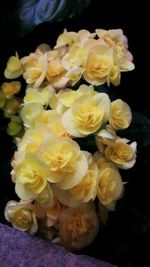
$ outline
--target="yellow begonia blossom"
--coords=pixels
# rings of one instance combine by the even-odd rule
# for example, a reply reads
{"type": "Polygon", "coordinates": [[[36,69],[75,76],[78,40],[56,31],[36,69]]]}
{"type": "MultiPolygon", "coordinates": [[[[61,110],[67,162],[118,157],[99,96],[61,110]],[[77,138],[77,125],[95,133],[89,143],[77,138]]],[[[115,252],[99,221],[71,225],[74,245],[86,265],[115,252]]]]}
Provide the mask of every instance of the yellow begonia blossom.
{"type": "Polygon", "coordinates": [[[100,39],[104,41],[109,47],[114,47],[115,52],[117,59],[118,64],[120,69],[120,71],[130,71],[134,69],[134,65],[132,62],[133,58],[131,54],[128,50],[127,38],[123,35],[123,31],[120,29],[108,30],[98,29],[97,28],[96,33],[100,39]]]}
{"type": "Polygon", "coordinates": [[[105,150],[105,154],[106,158],[112,162],[119,168],[123,169],[127,169],[131,168],[135,164],[136,158],[136,142],[130,143],[132,144],[127,144],[121,139],[117,139],[116,142],[108,146],[105,150]]]}
{"type": "Polygon", "coordinates": [[[73,104],[72,107],[67,110],[64,114],[62,118],[62,121],[64,126],[69,134],[76,137],[82,137],[90,134],[95,132],[101,127],[102,123],[104,123],[108,121],[108,119],[110,111],[110,101],[108,95],[107,95],[103,93],[97,93],[96,95],[90,96],[87,95],[79,97],[73,104]]]}
{"type": "MultiPolygon", "coordinates": [[[[64,78],[65,70],[63,66],[60,58],[56,58],[54,59],[49,62],[48,63],[46,75],[46,77],[49,82],[53,87],[54,85],[54,88],[57,88],[59,83],[61,84],[62,81],[62,89],[66,84],[63,84],[64,80],[64,78]]],[[[68,82],[68,79],[66,79],[66,83],[68,82]]]]}
{"type": "Polygon", "coordinates": [[[62,210],[62,213],[59,218],[60,218],[59,223],[60,227],[59,228],[59,232],[60,242],[63,246],[74,249],[79,249],[90,244],[94,239],[97,233],[99,228],[98,223],[98,219],[95,210],[95,208],[93,203],[89,202],[89,203],[79,206],[81,207],[74,208],[70,208],[62,210]]]}
{"type": "Polygon", "coordinates": [[[17,165],[14,171],[15,181],[16,185],[15,186],[15,190],[17,194],[21,199],[26,200],[31,200],[36,199],[39,195],[45,189],[47,185],[47,181],[49,178],[49,172],[47,166],[40,160],[34,155],[30,154],[26,154],[25,157],[21,163],[17,165]]]}
{"type": "Polygon", "coordinates": [[[30,87],[26,90],[26,94],[24,98],[24,102],[25,104],[30,103],[36,103],[40,104],[44,106],[47,106],[48,105],[50,100],[53,96],[55,92],[55,91],[49,84],[49,86],[42,88],[30,88],[30,87]]]}
{"type": "Polygon", "coordinates": [[[36,127],[39,127],[41,124],[43,127],[46,126],[49,128],[50,133],[57,135],[59,137],[68,137],[69,135],[63,125],[61,120],[62,118],[62,114],[57,113],[56,111],[50,110],[44,110],[36,116],[35,123],[36,127]]]}
{"type": "Polygon", "coordinates": [[[95,162],[93,161],[91,153],[85,152],[84,153],[88,161],[88,169],[86,175],[82,178],[81,182],[69,190],[62,190],[58,188],[57,189],[57,184],[52,187],[52,189],[56,198],[60,201],[63,205],[71,207],[75,207],[80,206],[83,202],[87,202],[91,200],[91,199],[94,200],[96,196],[98,180],[99,175],[99,171],[97,167],[95,162]]]}
{"type": "Polygon", "coordinates": [[[110,82],[114,84],[115,86],[119,84],[120,82],[120,70],[116,64],[114,58],[114,53],[113,48],[109,47],[105,45],[94,45],[96,46],[92,46],[89,52],[85,66],[85,71],[83,74],[84,79],[91,84],[98,86],[106,82],[109,86],[110,82]]]}
{"type": "Polygon", "coordinates": [[[105,205],[109,204],[118,199],[121,195],[123,189],[123,185],[121,177],[118,170],[114,168],[107,166],[103,168],[102,169],[100,172],[99,181],[97,191],[97,196],[100,201],[103,205],[105,205]]]}
{"type": "Polygon", "coordinates": [[[52,206],[53,204],[53,193],[51,187],[49,183],[47,183],[47,184],[43,191],[39,194],[38,195],[36,198],[36,201],[42,206],[47,208],[52,206]]]}
{"type": "Polygon", "coordinates": [[[68,52],[69,53],[66,53],[62,60],[62,64],[65,69],[67,70],[66,77],[68,77],[70,81],[72,86],[76,84],[80,79],[84,71],[84,67],[86,60],[87,56],[87,52],[85,48],[79,44],[77,43],[76,43],[72,45],[68,52]]]}
{"type": "Polygon", "coordinates": [[[38,230],[38,226],[35,214],[34,213],[32,210],[32,204],[24,203],[24,204],[12,200],[8,202],[5,208],[5,212],[4,210],[6,220],[7,220],[12,223],[12,226],[17,229],[23,231],[27,232],[31,234],[35,234],[37,231],[38,230]]]}
{"type": "Polygon", "coordinates": [[[12,176],[12,179],[15,183],[16,178],[15,177],[15,167],[19,165],[24,159],[27,153],[30,153],[36,155],[40,154],[40,152],[42,145],[49,137],[51,135],[48,127],[44,126],[40,126],[34,129],[27,129],[21,140],[18,142],[17,146],[17,151],[15,151],[13,159],[11,163],[11,164],[13,168],[11,172],[12,176]]]}
{"type": "Polygon", "coordinates": [[[47,61],[47,55],[42,53],[40,50],[38,50],[34,53],[33,53],[28,56],[24,57],[21,59],[21,63],[23,68],[23,76],[26,81],[27,84],[31,84],[32,86],[36,88],[40,86],[44,80],[46,76],[47,66],[48,62],[47,61]]]}
{"type": "Polygon", "coordinates": [[[55,96],[50,99],[50,107],[51,105],[52,109],[56,109],[59,113],[63,113],[69,108],[70,108],[77,98],[84,95],[84,96],[87,95],[91,96],[97,94],[97,93],[98,92],[94,91],[94,87],[91,85],[88,86],[84,84],[81,84],[77,90],[73,90],[69,88],[64,89],[59,91],[55,96]]]}
{"type": "Polygon", "coordinates": [[[38,115],[41,114],[41,113],[44,109],[42,105],[37,103],[31,103],[33,102],[25,104],[24,105],[21,110],[20,115],[23,121],[25,127],[30,128],[34,128],[35,126],[35,121],[38,115]]]}
{"type": "Polygon", "coordinates": [[[22,75],[23,72],[20,60],[19,59],[18,55],[16,52],[16,56],[11,56],[8,61],[7,64],[6,68],[4,72],[4,74],[5,78],[9,79],[13,79],[17,78],[21,75],[22,75]]]}
{"type": "Polygon", "coordinates": [[[117,138],[117,136],[115,132],[111,127],[107,125],[106,128],[107,129],[101,129],[97,134],[95,138],[96,142],[96,144],[98,148],[101,153],[104,153],[104,151],[106,147],[107,146],[115,142],[117,138]]]}
{"type": "Polygon", "coordinates": [[[131,110],[127,103],[126,103],[120,99],[117,99],[111,103],[111,112],[109,122],[112,127],[117,130],[125,129],[129,127],[130,124],[132,119],[132,115],[131,110]]]}
{"type": "Polygon", "coordinates": [[[99,171],[97,167],[95,162],[93,161],[92,156],[90,153],[87,153],[88,165],[88,170],[86,174],[82,179],[81,182],[71,189],[70,188],[70,192],[74,197],[76,199],[83,202],[87,202],[91,200],[91,199],[94,200],[96,195],[98,180],[99,175],[99,171]]]}
{"type": "Polygon", "coordinates": [[[42,160],[48,165],[49,169],[49,181],[53,183],[57,183],[57,186],[62,189],[67,189],[71,188],[80,182],[85,174],[86,174],[88,167],[87,159],[83,153],[80,149],[79,145],[74,141],[68,138],[63,138],[51,137],[45,145],[45,149],[44,147],[43,152],[41,155],[42,160]]]}
{"type": "Polygon", "coordinates": [[[77,41],[77,33],[75,32],[68,32],[65,28],[64,31],[62,34],[61,33],[57,39],[55,48],[60,48],[58,47],[70,45],[76,41],[77,41]]]}
{"type": "Polygon", "coordinates": [[[78,67],[82,67],[86,64],[85,63],[87,56],[87,52],[85,48],[79,44],[77,43],[76,43],[72,45],[68,52],[69,53],[66,53],[62,60],[63,67],[67,70],[74,69],[72,68],[78,67]]]}
{"type": "Polygon", "coordinates": [[[102,171],[102,169],[107,168],[105,167],[113,168],[117,169],[117,167],[111,162],[106,159],[104,155],[97,151],[94,155],[93,157],[94,161],[96,164],[99,170],[102,171]]]}
{"type": "Polygon", "coordinates": [[[86,47],[86,43],[90,40],[94,40],[93,39],[96,35],[96,33],[91,33],[87,30],[83,29],[79,31],[78,32],[77,34],[78,40],[77,40],[81,45],[85,45],[86,47]]]}
{"type": "Polygon", "coordinates": [[[6,98],[8,99],[12,98],[14,94],[19,93],[21,88],[21,83],[18,81],[13,81],[9,83],[8,82],[4,82],[1,86],[1,88],[6,98]]]}

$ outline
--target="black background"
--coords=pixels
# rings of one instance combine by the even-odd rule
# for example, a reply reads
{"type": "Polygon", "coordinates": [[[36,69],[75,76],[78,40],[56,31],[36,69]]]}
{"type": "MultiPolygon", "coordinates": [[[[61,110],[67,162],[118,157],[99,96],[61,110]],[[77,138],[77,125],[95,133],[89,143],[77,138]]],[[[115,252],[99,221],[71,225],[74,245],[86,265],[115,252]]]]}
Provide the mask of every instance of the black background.
{"type": "MultiPolygon", "coordinates": [[[[134,71],[122,74],[121,85],[113,89],[117,97],[120,97],[130,105],[133,111],[137,111],[146,116],[149,117],[150,108],[149,99],[150,59],[150,44],[149,39],[150,31],[148,25],[148,19],[150,15],[148,4],[144,1],[140,1],[133,3],[130,1],[110,1],[92,0],[90,5],[81,15],[65,21],[52,23],[44,23],[38,26],[31,32],[20,38],[11,34],[11,29],[14,34],[14,25],[10,23],[5,29],[7,21],[3,21],[1,24],[0,75],[0,84],[4,81],[3,73],[8,57],[18,51],[20,57],[28,54],[32,51],[42,42],[48,43],[53,46],[57,37],[64,29],[77,31],[81,29],[86,29],[93,31],[97,28],[111,29],[116,28],[123,28],[124,34],[128,37],[129,49],[134,57],[135,69],[134,71]]],[[[118,202],[115,212],[111,212],[109,218],[108,222],[104,229],[101,231],[92,245],[79,252],[122,266],[130,267],[135,266],[146,267],[150,266],[149,254],[150,250],[150,173],[149,169],[150,163],[150,151],[149,146],[143,147],[138,145],[137,161],[135,165],[132,169],[122,173],[123,179],[130,182],[125,187],[125,194],[123,199],[118,202]]],[[[10,161],[15,147],[11,139],[7,136],[5,131],[6,121],[3,120],[2,113],[0,113],[0,165],[0,208],[1,222],[5,222],[3,215],[3,210],[7,200],[16,198],[14,191],[14,187],[10,179],[10,161]]],[[[3,10],[7,10],[7,16],[15,7],[15,1],[6,1],[1,3],[1,15],[3,10]]]]}

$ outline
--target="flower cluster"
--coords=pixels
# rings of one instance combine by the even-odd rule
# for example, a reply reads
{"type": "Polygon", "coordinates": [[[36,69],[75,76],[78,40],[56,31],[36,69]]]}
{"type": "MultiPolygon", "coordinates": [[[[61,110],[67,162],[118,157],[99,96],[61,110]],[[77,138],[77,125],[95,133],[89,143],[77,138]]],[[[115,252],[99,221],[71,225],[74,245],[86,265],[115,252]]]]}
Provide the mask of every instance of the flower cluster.
{"type": "Polygon", "coordinates": [[[12,160],[12,180],[15,185],[15,191],[21,201],[8,201],[5,210],[5,217],[15,228],[33,234],[37,232],[45,233],[47,238],[70,249],[79,249],[91,243],[94,239],[98,232],[103,209],[113,210],[118,199],[122,197],[124,190],[124,183],[118,169],[130,169],[136,161],[136,143],[118,136],[117,131],[125,129],[130,125],[132,118],[131,110],[127,103],[120,99],[112,101],[106,93],[101,92],[93,87],[106,83],[116,85],[120,84],[120,72],[134,69],[131,55],[127,48],[127,40],[120,29],[107,31],[98,29],[94,34],[82,29],[78,33],[65,31],[58,38],[54,49],[50,49],[48,45],[42,45],[33,53],[28,56],[19,59],[18,55],[11,57],[8,61],[4,74],[7,79],[13,79],[22,75],[26,81],[27,87],[20,113],[25,132],[22,138],[17,138],[17,149],[12,160]],[[94,152],[88,150],[88,139],[93,141],[94,152]]]}

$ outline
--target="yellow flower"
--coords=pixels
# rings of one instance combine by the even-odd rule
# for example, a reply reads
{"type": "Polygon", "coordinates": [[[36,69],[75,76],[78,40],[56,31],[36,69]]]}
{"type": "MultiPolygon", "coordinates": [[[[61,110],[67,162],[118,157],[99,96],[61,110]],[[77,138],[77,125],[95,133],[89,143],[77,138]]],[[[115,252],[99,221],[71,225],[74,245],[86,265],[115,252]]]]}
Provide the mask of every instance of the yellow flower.
{"type": "Polygon", "coordinates": [[[98,148],[101,153],[104,153],[104,151],[106,147],[107,146],[115,142],[117,138],[117,136],[114,129],[113,129],[108,125],[107,124],[106,129],[101,129],[97,134],[95,138],[96,142],[96,144],[98,148]]]}
{"type": "Polygon", "coordinates": [[[110,121],[109,119],[110,124],[114,129],[119,130],[128,128],[129,124],[130,125],[132,118],[132,114],[130,108],[127,103],[126,103],[120,99],[117,99],[111,103],[111,112],[110,121]]]}
{"type": "Polygon", "coordinates": [[[21,63],[23,67],[23,76],[26,81],[27,84],[30,84],[34,86],[35,88],[40,86],[44,80],[46,76],[47,66],[47,55],[42,53],[40,50],[35,51],[37,52],[31,54],[28,56],[24,57],[21,59],[21,63]]]}
{"type": "Polygon", "coordinates": [[[60,243],[64,246],[70,248],[75,249],[79,249],[90,244],[94,239],[98,231],[98,219],[95,210],[94,204],[90,202],[88,203],[76,208],[69,208],[62,211],[62,215],[60,215],[59,228],[60,243]]]}
{"type": "Polygon", "coordinates": [[[99,181],[97,189],[97,196],[102,204],[105,205],[107,205],[118,199],[121,195],[123,189],[123,185],[121,177],[118,170],[114,168],[107,166],[103,168],[102,168],[100,172],[99,181]]]}
{"type": "Polygon", "coordinates": [[[132,62],[133,57],[132,56],[130,52],[128,50],[127,38],[123,35],[123,31],[120,29],[109,30],[107,31],[102,29],[98,29],[97,28],[96,33],[100,39],[104,41],[109,47],[114,47],[115,52],[117,59],[118,64],[121,71],[130,71],[134,69],[134,65],[132,62]]]}
{"type": "Polygon", "coordinates": [[[21,63],[19,59],[18,55],[16,52],[16,56],[11,56],[8,61],[7,64],[6,68],[4,72],[4,74],[5,78],[9,79],[13,79],[17,78],[21,75],[22,75],[23,72],[22,71],[21,63]]]}
{"type": "Polygon", "coordinates": [[[107,80],[108,86],[111,81],[114,85],[118,85],[120,82],[120,71],[116,64],[115,66],[113,49],[105,45],[94,45],[96,46],[92,46],[89,52],[85,66],[85,71],[83,74],[84,79],[91,84],[95,85],[99,85],[104,84],[107,80]]]}
{"type": "Polygon", "coordinates": [[[51,137],[48,137],[51,135],[48,127],[44,126],[40,126],[34,129],[30,129],[26,130],[24,135],[23,135],[22,139],[19,140],[17,146],[17,151],[15,151],[13,159],[11,163],[11,164],[13,168],[11,172],[12,176],[12,179],[15,183],[16,178],[15,177],[15,167],[23,161],[27,153],[30,153],[36,155],[40,154],[40,151],[43,143],[44,141],[51,137]]]}
{"type": "Polygon", "coordinates": [[[76,67],[82,67],[86,64],[85,63],[87,56],[87,52],[85,48],[79,44],[78,43],[74,43],[70,48],[68,52],[69,53],[66,53],[62,60],[62,63],[65,69],[68,70],[69,70],[76,67]]]}
{"type": "Polygon", "coordinates": [[[118,168],[125,169],[131,168],[135,163],[136,159],[136,142],[134,142],[129,145],[122,141],[122,139],[118,139],[116,142],[110,145],[106,148],[105,153],[106,158],[115,164],[118,168]]]}
{"type": "Polygon", "coordinates": [[[70,108],[75,101],[75,100],[81,96],[89,95],[90,96],[97,94],[97,93],[98,92],[94,91],[94,87],[91,85],[88,86],[84,84],[81,84],[77,90],[73,90],[69,88],[64,89],[59,91],[50,101],[50,104],[52,101],[52,109],[56,109],[59,113],[63,113],[69,108],[70,108]]]}
{"type": "Polygon", "coordinates": [[[89,163],[88,170],[86,174],[82,179],[81,182],[71,189],[70,188],[70,192],[74,197],[76,199],[83,202],[87,202],[92,199],[93,201],[96,195],[97,186],[99,174],[99,172],[95,162],[93,161],[92,157],[93,156],[89,154],[91,153],[87,153],[88,163],[89,163]]]}
{"type": "Polygon", "coordinates": [[[55,92],[55,91],[49,84],[49,86],[42,88],[30,88],[30,87],[26,90],[26,94],[24,98],[24,100],[23,98],[25,104],[30,103],[36,103],[40,104],[44,106],[47,106],[48,105],[50,100],[53,96],[55,92]]]}
{"type": "Polygon", "coordinates": [[[61,118],[62,120],[62,115],[56,112],[57,111],[49,110],[43,110],[42,112],[38,114],[35,120],[35,123],[36,127],[39,127],[41,124],[43,127],[46,126],[49,128],[50,133],[57,135],[59,137],[68,137],[69,135],[66,131],[62,123],[61,118]]]}
{"type": "Polygon", "coordinates": [[[115,165],[111,162],[107,160],[104,156],[104,155],[97,151],[94,155],[93,157],[94,161],[96,164],[99,170],[102,171],[102,169],[107,168],[105,167],[113,168],[117,169],[115,165]]]}
{"type": "Polygon", "coordinates": [[[108,95],[101,93],[97,93],[96,95],[92,96],[85,95],[80,97],[73,103],[72,107],[67,110],[64,114],[62,120],[64,126],[69,134],[76,137],[83,137],[90,134],[95,132],[101,127],[102,123],[104,123],[109,120],[108,119],[110,110],[110,101],[108,95]]]}
{"type": "Polygon", "coordinates": [[[60,202],[61,203],[66,206],[73,207],[82,206],[80,205],[84,202],[87,202],[92,199],[93,199],[93,201],[96,196],[97,188],[99,173],[98,169],[95,162],[93,161],[91,153],[85,152],[84,153],[88,161],[88,168],[87,172],[83,178],[82,178],[81,182],[69,190],[62,190],[58,188],[57,189],[57,184],[52,186],[52,189],[55,196],[60,202]]]}
{"type": "Polygon", "coordinates": [[[64,31],[62,34],[61,33],[57,39],[56,45],[55,48],[58,48],[62,46],[70,45],[77,40],[77,33],[75,32],[68,32],[65,28],[64,31]]]}
{"type": "MultiPolygon", "coordinates": [[[[65,73],[65,70],[61,62],[61,59],[60,58],[56,58],[54,59],[49,62],[48,63],[46,75],[47,80],[51,83],[50,84],[54,86],[54,88],[57,88],[58,87],[57,83],[59,82],[61,83],[62,81],[62,88],[67,84],[63,84],[63,77],[65,73]]],[[[68,79],[65,81],[68,82],[68,79]]]]}
{"type": "Polygon", "coordinates": [[[32,210],[32,205],[27,203],[19,203],[13,200],[8,202],[5,208],[5,218],[10,222],[11,222],[13,227],[19,230],[24,231],[25,231],[31,234],[35,234],[37,232],[38,228],[38,226],[35,214],[34,213],[32,210]]]}
{"type": "Polygon", "coordinates": [[[17,165],[14,171],[15,171],[15,180],[16,184],[15,186],[15,190],[18,196],[22,199],[27,201],[30,200],[36,199],[39,195],[46,188],[48,177],[49,179],[49,173],[47,167],[41,160],[37,159],[37,157],[31,154],[26,154],[25,158],[24,159],[21,163],[17,165]]]}
{"type": "Polygon", "coordinates": [[[79,145],[74,141],[68,138],[63,138],[51,137],[45,145],[45,147],[41,156],[43,161],[48,165],[49,169],[49,181],[53,183],[57,183],[57,186],[62,189],[67,189],[71,188],[80,182],[87,171],[88,167],[87,159],[80,149],[79,145]]]}
{"type": "Polygon", "coordinates": [[[34,128],[35,126],[35,121],[37,117],[44,109],[42,105],[37,103],[31,103],[33,102],[25,104],[24,105],[21,110],[20,114],[23,121],[25,127],[30,128],[34,128]]]}
{"type": "Polygon", "coordinates": [[[47,183],[47,184],[43,191],[37,196],[36,201],[43,207],[47,208],[52,206],[53,204],[53,193],[51,187],[49,183],[47,183]]]}
{"type": "Polygon", "coordinates": [[[18,81],[13,81],[9,83],[8,82],[4,82],[1,86],[1,88],[6,98],[8,99],[12,98],[14,94],[19,93],[21,88],[21,83],[18,81]]]}

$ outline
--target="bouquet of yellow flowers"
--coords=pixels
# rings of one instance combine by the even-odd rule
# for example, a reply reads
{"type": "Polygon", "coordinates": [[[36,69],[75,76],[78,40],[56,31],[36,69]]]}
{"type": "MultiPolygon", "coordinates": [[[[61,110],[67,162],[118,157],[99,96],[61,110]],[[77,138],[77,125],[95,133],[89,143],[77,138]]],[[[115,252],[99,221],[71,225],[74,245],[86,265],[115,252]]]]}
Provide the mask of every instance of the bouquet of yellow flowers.
{"type": "Polygon", "coordinates": [[[51,241],[62,245],[72,250],[81,248],[90,244],[98,233],[100,224],[106,222],[108,210],[114,210],[117,200],[123,196],[125,183],[122,179],[119,170],[132,168],[136,160],[136,143],[119,136],[117,132],[128,128],[132,119],[132,113],[127,103],[120,99],[112,101],[101,85],[105,83],[116,86],[120,84],[121,72],[134,70],[134,65],[132,61],[132,56],[128,49],[127,39],[123,34],[122,30],[107,30],[98,29],[93,33],[83,29],[78,32],[69,32],[65,30],[58,38],[55,46],[52,50],[47,44],[42,44],[37,47],[36,51],[20,59],[17,53],[8,60],[4,75],[8,79],[15,79],[22,75],[27,85],[25,94],[22,100],[15,95],[21,90],[21,84],[18,80],[2,83],[0,94],[0,103],[6,117],[10,119],[7,130],[9,134],[15,138],[17,147],[12,160],[12,180],[15,185],[15,191],[20,200],[16,201],[12,200],[8,202],[5,208],[5,218],[17,229],[33,234],[38,233],[43,235],[51,241]]]}

